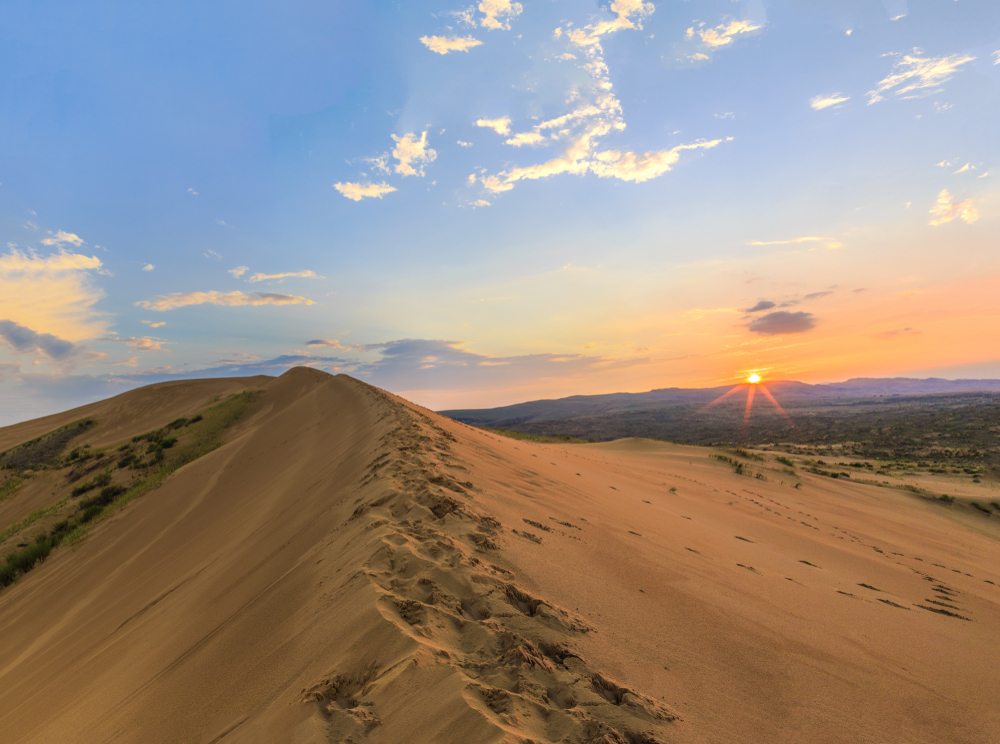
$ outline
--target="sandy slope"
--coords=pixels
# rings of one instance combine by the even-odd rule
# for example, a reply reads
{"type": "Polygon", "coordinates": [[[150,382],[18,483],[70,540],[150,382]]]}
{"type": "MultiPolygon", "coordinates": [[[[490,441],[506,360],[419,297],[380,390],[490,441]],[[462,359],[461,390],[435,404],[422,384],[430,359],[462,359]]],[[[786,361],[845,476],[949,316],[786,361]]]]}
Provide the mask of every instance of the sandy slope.
{"type": "MultiPolygon", "coordinates": [[[[801,490],[770,469],[763,480],[736,475],[706,450],[636,441],[576,446],[540,445],[499,438],[428,413],[349,378],[300,369],[272,381],[253,381],[264,390],[258,410],[235,430],[228,444],[175,473],[165,485],[101,524],[80,548],[62,549],[0,596],[0,737],[5,742],[527,742],[989,742],[1000,728],[996,675],[1000,661],[1000,542],[990,526],[973,530],[946,517],[943,510],[892,491],[805,475],[801,490]]],[[[129,431],[126,415],[94,435],[121,439],[151,427],[145,419],[129,431]]],[[[176,388],[146,405],[166,412],[176,388]]]]}

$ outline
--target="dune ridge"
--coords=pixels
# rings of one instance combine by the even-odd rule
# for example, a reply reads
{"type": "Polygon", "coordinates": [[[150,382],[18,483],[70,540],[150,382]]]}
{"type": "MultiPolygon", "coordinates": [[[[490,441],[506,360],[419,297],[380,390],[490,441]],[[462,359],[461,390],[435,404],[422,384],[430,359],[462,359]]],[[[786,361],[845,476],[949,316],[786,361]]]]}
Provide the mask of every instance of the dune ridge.
{"type": "MultiPolygon", "coordinates": [[[[737,475],[699,448],[632,440],[604,445],[541,445],[505,439],[439,416],[348,377],[295,368],[279,378],[230,381],[231,390],[260,389],[257,406],[218,449],[175,472],[165,484],[99,525],[81,547],[61,551],[0,595],[0,731],[11,742],[482,742],[586,742],[596,744],[755,741],[988,742],[1000,721],[990,681],[998,653],[1000,550],[992,526],[967,526],[903,496],[803,474],[801,490],[769,470],[764,480],[737,475]]],[[[117,414],[84,436],[110,443],[134,434],[117,414]]],[[[165,423],[178,388],[142,393],[165,423]]],[[[188,392],[180,396],[193,413],[209,392],[188,392]]],[[[135,429],[162,424],[146,416],[135,429]]],[[[114,410],[127,413],[127,393],[114,410]]]]}

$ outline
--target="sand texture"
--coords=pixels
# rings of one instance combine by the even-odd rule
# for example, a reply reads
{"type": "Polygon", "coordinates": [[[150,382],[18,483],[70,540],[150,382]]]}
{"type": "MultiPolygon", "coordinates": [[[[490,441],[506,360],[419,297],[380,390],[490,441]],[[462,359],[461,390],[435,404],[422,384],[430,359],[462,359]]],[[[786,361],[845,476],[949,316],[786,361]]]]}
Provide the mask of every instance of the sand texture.
{"type": "Polygon", "coordinates": [[[89,414],[99,419],[87,442],[113,444],[196,411],[215,395],[259,388],[254,408],[227,435],[226,444],[175,472],[159,487],[95,526],[83,543],[63,547],[0,594],[0,742],[11,744],[135,742],[145,744],[591,742],[596,744],[941,742],[986,744],[1000,740],[1000,543],[993,517],[974,522],[897,491],[806,474],[790,475],[771,463],[758,463],[741,476],[707,449],[636,440],[594,445],[541,444],[509,439],[456,423],[344,376],[297,368],[277,379],[207,380],[154,386],[73,412],[0,430],[0,449],[89,414]]]}

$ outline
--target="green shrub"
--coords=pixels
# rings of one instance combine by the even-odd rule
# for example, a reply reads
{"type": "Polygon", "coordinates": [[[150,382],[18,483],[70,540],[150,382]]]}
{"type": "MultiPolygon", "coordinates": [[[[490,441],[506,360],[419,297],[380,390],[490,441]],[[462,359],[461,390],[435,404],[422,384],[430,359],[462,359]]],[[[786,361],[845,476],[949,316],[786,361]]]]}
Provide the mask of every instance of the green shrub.
{"type": "Polygon", "coordinates": [[[203,420],[203,415],[199,414],[194,417],[189,420],[188,419],[187,425],[188,425],[199,422],[203,420]]]}
{"type": "Polygon", "coordinates": [[[85,510],[94,505],[103,506],[111,503],[116,497],[125,492],[125,488],[117,485],[104,487],[99,495],[80,501],[80,508],[85,510]]]}
{"type": "Polygon", "coordinates": [[[16,578],[17,574],[16,570],[9,564],[0,565],[0,588],[6,587],[13,583],[16,578]]]}
{"type": "Polygon", "coordinates": [[[776,456],[775,459],[776,461],[789,467],[790,468],[794,468],[795,464],[792,460],[786,457],[782,456],[776,456]]]}
{"type": "Polygon", "coordinates": [[[103,512],[104,507],[100,505],[89,506],[80,516],[79,519],[80,523],[88,523],[103,512]]]}
{"type": "Polygon", "coordinates": [[[33,568],[35,564],[45,559],[50,553],[52,549],[52,543],[43,535],[41,540],[21,550],[7,555],[6,560],[8,566],[18,573],[25,573],[33,568]]]}
{"type": "Polygon", "coordinates": [[[174,430],[186,426],[189,422],[187,418],[181,417],[169,423],[165,428],[170,430],[174,430]]]}
{"type": "Polygon", "coordinates": [[[177,441],[177,437],[172,437],[160,440],[160,446],[164,449],[168,449],[174,446],[177,441]]]}

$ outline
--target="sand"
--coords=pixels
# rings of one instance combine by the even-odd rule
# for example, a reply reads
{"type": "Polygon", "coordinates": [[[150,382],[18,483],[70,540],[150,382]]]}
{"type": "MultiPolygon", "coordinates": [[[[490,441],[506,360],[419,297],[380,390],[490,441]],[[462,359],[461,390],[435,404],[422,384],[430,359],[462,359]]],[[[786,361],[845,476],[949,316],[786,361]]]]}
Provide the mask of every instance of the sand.
{"type": "MultiPolygon", "coordinates": [[[[448,420],[345,376],[297,368],[279,378],[178,383],[139,390],[63,418],[99,417],[89,439],[111,444],[196,411],[221,390],[261,389],[256,409],[231,431],[227,444],[176,472],[160,487],[99,524],[81,546],[63,548],[0,595],[0,740],[6,742],[286,743],[353,742],[994,742],[1000,726],[996,671],[1000,666],[1000,541],[993,525],[954,518],[945,509],[897,491],[755,465],[765,479],[737,475],[709,450],[638,440],[592,445],[552,445],[507,439],[448,420]]],[[[0,430],[7,447],[65,422],[50,418],[0,430]]]]}

